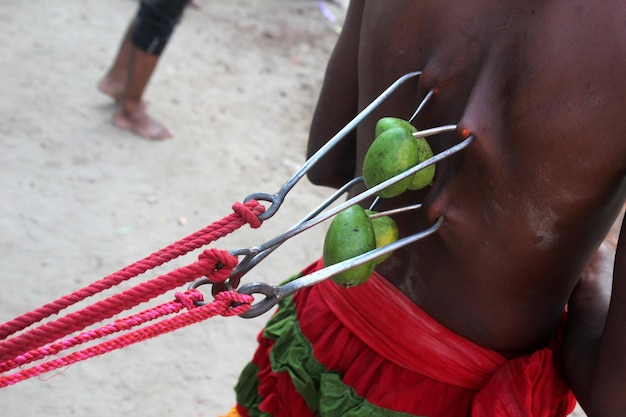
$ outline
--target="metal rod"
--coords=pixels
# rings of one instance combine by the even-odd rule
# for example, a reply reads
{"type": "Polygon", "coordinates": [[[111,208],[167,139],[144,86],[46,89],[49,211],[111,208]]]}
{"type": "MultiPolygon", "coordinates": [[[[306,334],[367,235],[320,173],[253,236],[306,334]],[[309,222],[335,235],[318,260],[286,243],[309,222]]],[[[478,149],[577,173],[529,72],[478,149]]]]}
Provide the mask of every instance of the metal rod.
{"type": "Polygon", "coordinates": [[[247,272],[270,254],[289,238],[288,233],[296,229],[305,222],[316,216],[333,203],[353,187],[358,184],[363,182],[363,177],[357,177],[347,183],[334,193],[315,209],[305,216],[285,233],[281,234],[259,246],[247,249],[238,249],[230,252],[231,254],[238,255],[246,255],[242,261],[235,267],[229,278],[236,280],[242,277],[247,272]]]}
{"type": "Polygon", "coordinates": [[[422,207],[422,204],[418,204],[387,210],[381,212],[377,212],[369,216],[372,220],[373,219],[381,217],[388,216],[395,214],[412,210],[418,209],[422,207]]]}
{"type": "MultiPolygon", "coordinates": [[[[419,171],[460,151],[469,145],[474,137],[470,136],[463,141],[439,153],[417,165],[381,183],[374,187],[370,188],[327,211],[320,213],[309,219],[300,223],[283,233],[271,239],[260,245],[244,249],[240,249],[230,252],[235,255],[255,255],[268,250],[281,244],[290,238],[326,220],[353,205],[354,205],[403,179],[408,177],[419,171]]],[[[238,277],[243,276],[251,267],[251,259],[236,272],[238,277]]]]}
{"type": "Polygon", "coordinates": [[[285,196],[308,171],[313,165],[321,159],[328,150],[334,146],[348,133],[353,129],[400,86],[408,80],[421,74],[421,70],[405,74],[397,80],[391,85],[364,109],[351,121],[347,124],[332,138],[304,163],[298,171],[294,173],[290,179],[286,182],[276,194],[272,195],[264,193],[258,193],[248,196],[244,201],[255,199],[270,201],[272,204],[266,211],[257,217],[261,220],[266,220],[274,215],[284,200],[285,196]]]}
{"type": "Polygon", "coordinates": [[[434,94],[434,90],[430,90],[429,92],[424,98],[414,113],[409,120],[411,123],[414,119],[419,113],[434,94]]]}
{"type": "Polygon", "coordinates": [[[440,217],[432,226],[425,230],[404,238],[397,240],[397,241],[355,257],[321,269],[277,287],[262,283],[255,283],[245,284],[237,291],[244,294],[261,294],[266,296],[266,298],[251,306],[251,308],[240,316],[244,318],[254,318],[268,311],[283,299],[301,289],[315,285],[337,274],[362,264],[373,260],[385,254],[422,239],[432,234],[437,231],[443,222],[444,218],[440,217]]]}
{"type": "Polygon", "coordinates": [[[412,133],[412,136],[418,138],[422,138],[431,136],[456,130],[457,126],[458,125],[452,124],[450,125],[446,125],[427,129],[419,131],[412,133]]]}

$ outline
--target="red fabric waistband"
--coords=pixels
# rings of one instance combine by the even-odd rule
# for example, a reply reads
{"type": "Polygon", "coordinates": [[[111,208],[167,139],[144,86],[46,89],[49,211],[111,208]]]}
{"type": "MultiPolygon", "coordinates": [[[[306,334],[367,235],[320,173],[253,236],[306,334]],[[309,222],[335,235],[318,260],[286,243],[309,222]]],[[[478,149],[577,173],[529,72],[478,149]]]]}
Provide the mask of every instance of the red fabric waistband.
{"type": "MultiPolygon", "coordinates": [[[[475,390],[485,385],[495,371],[508,360],[499,353],[480,346],[460,336],[441,325],[412,302],[379,274],[375,273],[365,284],[346,289],[328,280],[311,289],[318,292],[334,315],[348,328],[381,356],[412,371],[420,373],[436,380],[469,389],[475,390]]],[[[321,260],[305,269],[304,275],[324,266],[321,260]]]]}

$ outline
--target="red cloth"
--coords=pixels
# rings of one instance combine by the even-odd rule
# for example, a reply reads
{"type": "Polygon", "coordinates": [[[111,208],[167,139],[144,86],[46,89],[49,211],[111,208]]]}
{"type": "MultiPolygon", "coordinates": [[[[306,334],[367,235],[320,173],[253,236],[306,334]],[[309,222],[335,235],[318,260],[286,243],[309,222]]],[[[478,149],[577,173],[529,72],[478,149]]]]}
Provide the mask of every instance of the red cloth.
{"type": "MultiPolygon", "coordinates": [[[[294,296],[300,328],[313,345],[315,357],[329,369],[340,372],[344,383],[352,387],[356,393],[375,405],[416,415],[462,417],[550,417],[565,416],[573,410],[575,403],[573,395],[561,376],[557,353],[560,346],[556,342],[527,356],[507,359],[498,353],[475,344],[442,326],[409,300],[386,280],[375,273],[366,283],[346,290],[329,280],[294,296]]],[[[322,267],[319,263],[311,266],[303,274],[322,267]]]]}
{"type": "MultiPolygon", "coordinates": [[[[290,372],[272,370],[274,347],[285,343],[298,352],[304,352],[293,331],[304,336],[312,346],[316,372],[311,375],[320,385],[306,388],[326,393],[326,411],[340,416],[347,397],[337,397],[337,384],[324,389],[328,375],[340,375],[342,384],[371,405],[361,407],[359,400],[352,405],[361,409],[356,415],[391,415],[383,410],[391,410],[409,415],[435,417],[560,417],[570,414],[575,405],[575,399],[561,376],[558,357],[560,347],[556,336],[549,346],[526,356],[508,359],[496,352],[479,346],[443,327],[409,300],[381,276],[374,274],[366,283],[346,290],[329,280],[298,292],[293,297],[295,313],[290,309],[284,309],[286,316],[274,323],[286,323],[285,318],[296,314],[297,322],[292,319],[278,339],[258,334],[259,346],[252,361],[258,371],[254,382],[246,378],[241,388],[244,392],[252,386],[258,397],[258,410],[276,417],[315,417],[304,398],[305,394],[296,389],[290,372]],[[328,411],[329,397],[331,407],[337,406],[336,410],[328,411]]],[[[323,266],[319,261],[303,271],[303,276],[323,266]]],[[[249,415],[245,407],[238,405],[239,413],[245,417],[249,415]]],[[[307,349],[302,361],[312,359],[307,349]]]]}

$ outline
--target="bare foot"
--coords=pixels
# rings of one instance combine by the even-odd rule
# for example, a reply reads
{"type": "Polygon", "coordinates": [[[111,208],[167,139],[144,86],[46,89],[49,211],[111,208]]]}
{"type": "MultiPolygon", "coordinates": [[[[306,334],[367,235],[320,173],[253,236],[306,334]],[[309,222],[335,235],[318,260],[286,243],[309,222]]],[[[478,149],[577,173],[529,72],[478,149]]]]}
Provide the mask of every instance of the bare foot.
{"type": "Polygon", "coordinates": [[[113,117],[113,124],[122,129],[128,130],[142,137],[153,140],[160,140],[172,137],[173,133],[163,125],[147,114],[144,107],[141,103],[126,103],[123,105],[119,105],[113,117]]]}
{"type": "Polygon", "coordinates": [[[105,76],[98,84],[98,90],[103,93],[113,98],[114,100],[119,101],[123,92],[124,85],[124,81],[117,81],[113,79],[113,78],[109,76],[105,76]]]}
{"type": "MultiPolygon", "coordinates": [[[[103,93],[113,98],[116,102],[120,102],[124,93],[124,83],[116,81],[110,77],[108,75],[98,83],[98,90],[103,93]]],[[[144,110],[148,107],[148,102],[142,100],[141,105],[144,110]]]]}

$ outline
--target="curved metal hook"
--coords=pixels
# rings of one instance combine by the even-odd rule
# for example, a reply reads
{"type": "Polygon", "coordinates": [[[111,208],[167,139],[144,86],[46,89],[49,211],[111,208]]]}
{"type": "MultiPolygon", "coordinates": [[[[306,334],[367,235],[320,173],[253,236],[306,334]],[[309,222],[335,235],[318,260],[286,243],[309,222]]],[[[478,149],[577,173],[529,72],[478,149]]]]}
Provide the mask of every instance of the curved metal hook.
{"type": "MultiPolygon", "coordinates": [[[[246,255],[246,258],[236,267],[231,276],[237,279],[242,276],[281,244],[290,238],[326,220],[347,208],[377,194],[378,192],[415,173],[466,148],[472,141],[474,137],[471,135],[463,141],[439,153],[408,170],[373,187],[326,211],[316,214],[312,217],[306,219],[282,234],[258,246],[245,249],[239,249],[237,255],[246,255]]],[[[439,128],[429,129],[430,132],[425,131],[419,132],[427,135],[449,131],[456,129],[456,125],[450,125],[439,128]]]]}
{"type": "Polygon", "coordinates": [[[301,289],[312,286],[321,282],[336,274],[375,259],[382,255],[392,252],[400,248],[430,235],[437,231],[443,223],[444,217],[439,217],[433,225],[425,230],[398,240],[385,246],[378,248],[358,256],[321,269],[304,276],[288,282],[281,286],[272,286],[268,284],[260,283],[252,283],[243,285],[238,291],[249,295],[258,294],[265,295],[265,298],[259,302],[251,306],[249,310],[239,316],[246,318],[253,318],[265,313],[275,306],[283,299],[301,289]]]}
{"type": "Polygon", "coordinates": [[[246,273],[265,258],[287,240],[302,231],[301,226],[319,214],[352,188],[364,181],[361,176],[350,181],[334,193],[314,210],[308,214],[292,227],[285,232],[266,242],[258,246],[249,248],[235,250],[230,252],[234,256],[244,255],[244,259],[236,266],[231,274],[230,279],[238,280],[246,273]]]}
{"type": "Polygon", "coordinates": [[[265,296],[265,298],[252,305],[249,310],[241,314],[240,317],[245,318],[254,318],[267,312],[279,303],[286,295],[281,291],[280,287],[274,286],[264,283],[260,283],[250,283],[242,285],[238,290],[239,293],[251,295],[259,294],[265,296]]]}
{"type": "MultiPolygon", "coordinates": [[[[288,239],[314,226],[347,208],[377,194],[384,189],[445,158],[467,147],[473,139],[473,135],[469,135],[459,143],[404,172],[376,186],[372,187],[331,209],[324,211],[343,194],[359,182],[363,181],[362,177],[352,180],[286,232],[258,246],[233,250],[230,254],[245,257],[234,269],[227,283],[231,289],[238,284],[241,277],[288,239]]],[[[443,218],[439,218],[434,225],[428,229],[362,255],[325,268],[290,282],[280,287],[273,286],[263,283],[252,283],[241,286],[238,291],[248,295],[259,294],[264,295],[265,299],[251,306],[250,310],[240,316],[247,318],[255,317],[266,312],[285,297],[302,288],[316,284],[331,276],[378,257],[434,233],[441,225],[443,218]]],[[[303,164],[301,168],[286,182],[276,194],[256,193],[249,195],[244,201],[256,200],[270,202],[270,207],[257,217],[264,220],[273,216],[283,203],[287,194],[295,185],[319,159],[367,116],[396,89],[407,80],[420,75],[421,70],[403,75],[390,86],[303,164]]],[[[458,125],[447,125],[415,132],[413,137],[426,137],[456,130],[458,125]]],[[[420,111],[433,95],[432,90],[423,100],[411,119],[420,111]]],[[[202,278],[191,284],[189,288],[212,283],[206,278],[202,278]]],[[[418,204],[408,208],[420,208],[418,204]]]]}
{"type": "Polygon", "coordinates": [[[398,87],[411,78],[421,75],[422,71],[416,71],[405,74],[392,84],[381,94],[365,108],[352,120],[347,124],[332,138],[327,142],[301,166],[281,188],[276,194],[258,193],[253,194],[247,197],[244,201],[248,201],[251,199],[260,199],[266,201],[270,201],[272,205],[257,217],[261,220],[265,220],[273,216],[277,211],[284,200],[287,194],[295,185],[308,171],[311,167],[321,159],[328,150],[334,146],[341,140],[377,107],[393,93],[398,87]]]}
{"type": "MultiPolygon", "coordinates": [[[[230,279],[234,277],[238,279],[275,249],[291,237],[333,216],[343,210],[351,206],[389,186],[440,160],[444,159],[468,146],[474,140],[474,135],[469,135],[466,139],[408,170],[380,184],[365,191],[325,212],[321,212],[344,192],[349,185],[353,185],[362,178],[351,181],[291,229],[259,246],[234,250],[230,253],[236,256],[245,255],[244,259],[233,272],[230,279]]],[[[430,228],[359,256],[322,269],[278,287],[262,283],[252,283],[241,286],[238,291],[245,294],[258,294],[265,295],[265,299],[255,304],[246,312],[240,315],[245,318],[255,317],[266,312],[287,296],[302,288],[310,286],[320,282],[331,276],[366,262],[423,238],[435,232],[441,225],[444,217],[440,217],[430,228]]],[[[451,125],[433,129],[428,134],[433,134],[455,129],[456,126],[451,125]]],[[[212,283],[206,278],[201,278],[191,284],[189,288],[197,288],[198,286],[212,283]]],[[[419,204],[411,207],[419,208],[419,204]]]]}
{"type": "Polygon", "coordinates": [[[277,193],[275,194],[271,194],[259,192],[251,194],[244,199],[244,203],[245,203],[251,200],[264,201],[270,202],[271,204],[265,211],[257,216],[261,220],[265,220],[271,217],[276,213],[283,202],[286,194],[277,193]]]}

